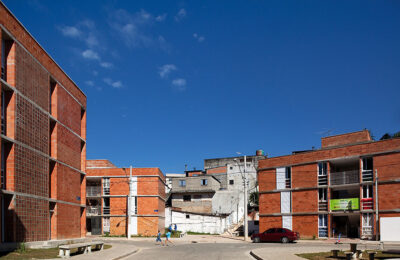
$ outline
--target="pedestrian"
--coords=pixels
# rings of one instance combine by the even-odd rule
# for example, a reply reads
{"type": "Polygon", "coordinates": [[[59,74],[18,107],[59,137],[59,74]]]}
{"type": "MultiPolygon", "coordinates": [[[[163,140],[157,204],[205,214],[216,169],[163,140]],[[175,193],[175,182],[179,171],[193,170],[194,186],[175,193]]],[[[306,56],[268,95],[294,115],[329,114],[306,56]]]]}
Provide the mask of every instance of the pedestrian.
{"type": "Polygon", "coordinates": [[[161,233],[159,229],[158,232],[156,240],[156,244],[158,242],[160,242],[161,246],[165,245],[163,243],[163,242],[161,238],[161,233]]]}
{"type": "Polygon", "coordinates": [[[166,236],[165,245],[168,246],[167,242],[168,244],[168,242],[172,244],[174,243],[170,240],[171,235],[171,231],[168,231],[166,234],[166,236]]]}

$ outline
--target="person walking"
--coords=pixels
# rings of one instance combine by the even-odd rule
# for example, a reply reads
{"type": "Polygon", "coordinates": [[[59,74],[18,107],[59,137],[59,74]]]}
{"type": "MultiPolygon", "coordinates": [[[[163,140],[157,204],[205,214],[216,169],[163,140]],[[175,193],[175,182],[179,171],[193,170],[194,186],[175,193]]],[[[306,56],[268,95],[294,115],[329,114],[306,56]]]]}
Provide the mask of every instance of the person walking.
{"type": "Polygon", "coordinates": [[[168,246],[167,242],[168,244],[168,242],[172,244],[174,243],[170,240],[171,235],[171,231],[168,231],[166,234],[166,236],[165,245],[168,246]]]}
{"type": "Polygon", "coordinates": [[[162,240],[161,237],[161,233],[159,229],[158,231],[157,238],[156,239],[156,243],[160,242],[161,246],[163,246],[164,245],[162,240]]]}

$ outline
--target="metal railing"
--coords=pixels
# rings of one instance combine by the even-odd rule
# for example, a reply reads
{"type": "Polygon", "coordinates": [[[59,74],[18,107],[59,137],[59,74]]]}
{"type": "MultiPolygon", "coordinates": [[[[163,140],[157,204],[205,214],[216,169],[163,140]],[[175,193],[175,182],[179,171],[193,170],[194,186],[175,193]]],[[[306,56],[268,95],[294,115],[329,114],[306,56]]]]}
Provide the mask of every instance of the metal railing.
{"type": "Polygon", "coordinates": [[[367,227],[362,227],[362,236],[368,238],[372,237],[373,235],[373,227],[371,226],[367,227]]]}
{"type": "Polygon", "coordinates": [[[363,170],[362,173],[362,181],[365,182],[372,182],[373,180],[373,171],[371,170],[363,170]]]}
{"type": "Polygon", "coordinates": [[[318,206],[318,210],[321,211],[328,211],[328,205],[327,201],[319,201],[318,206]]]}
{"type": "Polygon", "coordinates": [[[318,184],[319,186],[328,185],[328,179],[326,175],[321,175],[319,176],[318,177],[318,184]]]}
{"type": "Polygon", "coordinates": [[[110,207],[108,206],[104,206],[103,209],[103,214],[105,215],[109,215],[110,213],[110,207]]]}
{"type": "Polygon", "coordinates": [[[319,229],[319,237],[328,237],[328,228],[326,227],[321,227],[317,228],[319,229]]]}
{"type": "Polygon", "coordinates": [[[363,198],[362,200],[361,198],[362,208],[364,210],[372,210],[373,208],[373,198],[363,198]]]}
{"type": "Polygon", "coordinates": [[[351,171],[335,172],[331,172],[330,177],[330,185],[341,185],[348,184],[359,183],[360,182],[359,177],[359,170],[353,170],[351,171]]]}
{"type": "Polygon", "coordinates": [[[86,189],[86,196],[89,197],[97,197],[101,196],[101,187],[99,186],[87,186],[86,189]]]}
{"type": "Polygon", "coordinates": [[[101,207],[99,206],[87,206],[86,209],[86,215],[88,216],[101,215],[101,207]]]}

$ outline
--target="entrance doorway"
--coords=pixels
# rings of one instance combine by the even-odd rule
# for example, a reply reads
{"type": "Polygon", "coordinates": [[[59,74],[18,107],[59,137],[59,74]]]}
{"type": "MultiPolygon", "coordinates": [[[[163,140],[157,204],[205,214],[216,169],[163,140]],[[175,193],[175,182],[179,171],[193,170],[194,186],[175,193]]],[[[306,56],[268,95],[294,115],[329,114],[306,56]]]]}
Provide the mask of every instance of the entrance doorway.
{"type": "Polygon", "coordinates": [[[91,231],[91,235],[101,235],[101,217],[91,217],[91,221],[90,225],[91,231]]]}
{"type": "Polygon", "coordinates": [[[334,237],[338,237],[340,233],[342,238],[343,237],[350,238],[359,238],[360,236],[360,216],[358,215],[341,215],[339,216],[332,216],[332,233],[334,237]]]}

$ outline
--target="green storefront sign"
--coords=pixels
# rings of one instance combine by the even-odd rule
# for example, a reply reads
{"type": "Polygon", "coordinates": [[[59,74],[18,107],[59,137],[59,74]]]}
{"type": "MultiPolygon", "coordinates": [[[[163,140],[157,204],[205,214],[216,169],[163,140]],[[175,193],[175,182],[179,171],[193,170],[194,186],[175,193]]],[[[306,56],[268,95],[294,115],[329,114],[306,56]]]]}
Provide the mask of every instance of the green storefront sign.
{"type": "Polygon", "coordinates": [[[334,211],[337,210],[359,210],[359,198],[351,198],[347,199],[331,199],[330,202],[330,210],[334,211]]]}

